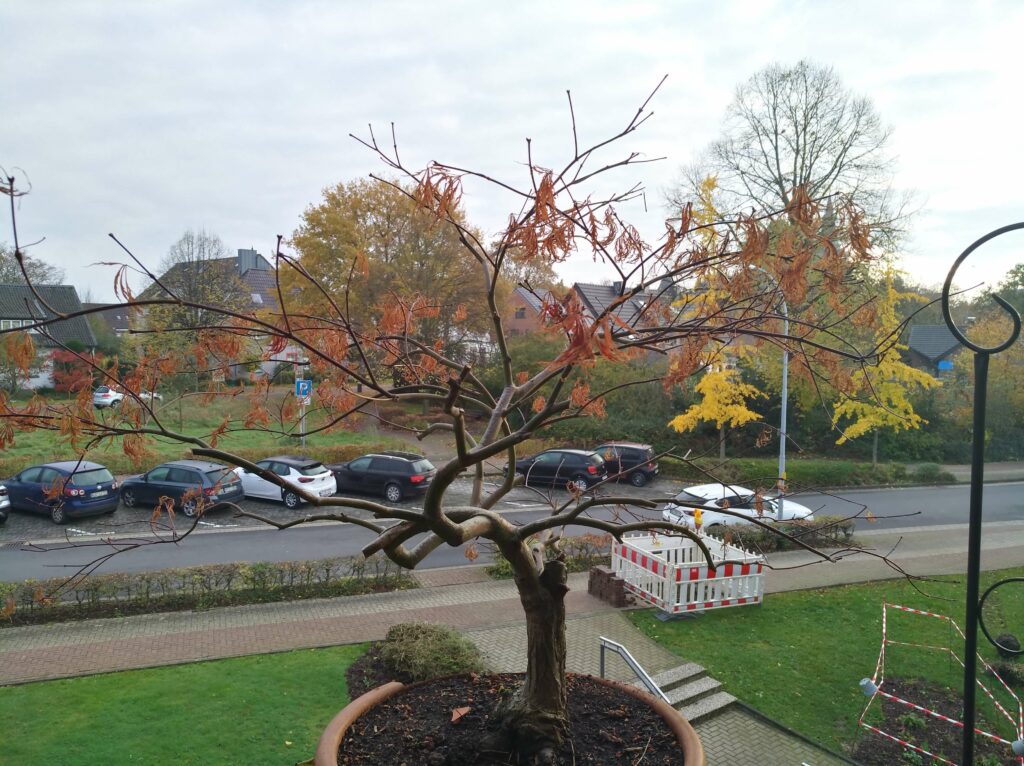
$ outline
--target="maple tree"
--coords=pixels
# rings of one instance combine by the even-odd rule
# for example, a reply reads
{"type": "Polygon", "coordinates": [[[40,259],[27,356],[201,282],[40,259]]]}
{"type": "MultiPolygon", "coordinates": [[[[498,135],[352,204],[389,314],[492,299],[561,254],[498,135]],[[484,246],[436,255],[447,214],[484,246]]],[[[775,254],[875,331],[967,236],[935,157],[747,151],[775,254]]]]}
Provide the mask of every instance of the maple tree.
{"type": "MultiPolygon", "coordinates": [[[[620,131],[590,145],[580,145],[570,98],[573,148],[565,162],[540,162],[529,139],[519,181],[436,161],[419,170],[404,163],[394,135],[384,144],[372,132],[356,140],[382,162],[388,175],[374,176],[389,197],[403,197],[426,217],[424,232],[444,232],[474,267],[464,273],[477,282],[475,311],[485,316],[497,363],[490,388],[471,365],[447,354],[442,339],[423,331],[437,316],[439,300],[412,283],[372,305],[354,306],[349,299],[382,265],[359,255],[361,244],[346,224],[335,253],[324,252],[324,266],[344,260],[349,269],[316,268],[302,228],[293,240],[300,254],[274,253],[278,284],[305,285],[303,301],[283,300],[277,312],[254,312],[204,304],[172,287],[135,297],[126,278],[133,269],[156,279],[136,258],[119,272],[115,288],[126,307],[148,311],[211,310],[215,316],[187,328],[194,344],[143,348],[128,371],[104,370],[100,375],[126,392],[115,424],[96,416],[84,391],[70,403],[36,399],[22,408],[0,397],[0,442],[11,442],[22,429],[59,430],[76,449],[114,442],[133,458],[144,459],[147,441],[156,438],[183,441],[195,455],[236,464],[283,488],[282,478],[216,446],[227,430],[257,429],[285,436],[295,434],[295,407],[274,407],[267,380],[231,394],[248,400],[247,414],[202,436],[177,433],[138,392],[178,373],[246,360],[254,343],[269,360],[289,345],[302,350],[318,378],[317,403],[329,414],[321,428],[345,427],[356,417],[370,417],[375,403],[429,403],[435,413],[417,435],[443,431],[454,436],[454,455],[439,467],[418,509],[352,496],[320,497],[296,490],[315,510],[285,521],[237,509],[279,529],[320,520],[344,521],[370,534],[363,554],[382,553],[402,567],[414,568],[441,545],[460,547],[473,559],[481,543],[492,546],[510,565],[526,618],[528,658],[524,683],[494,713],[505,749],[520,752],[523,763],[548,763],[566,734],[565,631],[566,568],[558,545],[568,524],[619,537],[627,533],[660,531],[690,537],[711,561],[703,537],[656,514],[660,500],[617,495],[612,484],[550,496],[550,514],[522,525],[495,508],[520,481],[513,470],[494,480],[502,464],[515,465],[518,446],[559,422],[602,415],[608,393],[651,384],[651,371],[638,361],[648,354],[666,357],[659,380],[666,387],[681,385],[715,361],[710,350],[722,339],[742,336],[790,346],[810,374],[819,369],[833,378],[844,363],[863,364],[865,355],[847,343],[830,344],[835,328],[852,319],[845,307],[867,300],[842,279],[854,266],[872,262],[871,231],[852,199],[829,198],[827,238],[820,203],[796,188],[785,206],[769,213],[698,221],[691,205],[683,206],[651,242],[627,219],[644,192],[637,182],[609,192],[608,175],[631,172],[645,161],[637,151],[617,152],[649,118],[650,95],[620,131]],[[618,274],[619,298],[593,316],[573,292],[546,294],[540,311],[544,333],[556,344],[546,361],[524,370],[517,364],[502,321],[501,290],[516,263],[537,264],[540,273],[577,255],[599,260],[618,274]],[[499,234],[487,241],[465,220],[460,202],[465,188],[479,184],[508,196],[510,215],[499,234]],[[605,389],[591,372],[610,363],[631,371],[605,389]],[[627,299],[654,294],[639,315],[627,321],[616,311],[627,299]],[[835,287],[820,300],[807,300],[812,259],[815,280],[835,287]],[[464,475],[470,479],[469,500],[452,498],[453,483],[464,475]],[[777,306],[782,297],[795,307],[786,333],[777,306]],[[595,511],[608,507],[616,509],[611,520],[595,511]],[[758,271],[773,275],[768,287],[758,271]]],[[[446,306],[456,324],[470,320],[470,307],[446,306]]],[[[153,510],[153,523],[174,524],[163,505],[153,510]]],[[[204,401],[229,393],[212,382],[204,401]]],[[[4,193],[17,194],[13,178],[4,193]]]]}

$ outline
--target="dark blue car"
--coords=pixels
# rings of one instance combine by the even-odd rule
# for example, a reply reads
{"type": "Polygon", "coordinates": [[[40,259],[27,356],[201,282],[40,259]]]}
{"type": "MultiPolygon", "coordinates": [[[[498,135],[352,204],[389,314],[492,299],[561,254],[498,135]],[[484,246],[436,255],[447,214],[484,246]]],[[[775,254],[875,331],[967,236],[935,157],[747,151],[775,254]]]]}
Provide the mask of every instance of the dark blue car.
{"type": "Polygon", "coordinates": [[[108,513],[117,510],[119,499],[118,484],[109,470],[105,466],[87,461],[63,461],[28,467],[11,479],[5,481],[12,508],[37,513],[48,514],[54,523],[61,524],[71,518],[108,513]]]}

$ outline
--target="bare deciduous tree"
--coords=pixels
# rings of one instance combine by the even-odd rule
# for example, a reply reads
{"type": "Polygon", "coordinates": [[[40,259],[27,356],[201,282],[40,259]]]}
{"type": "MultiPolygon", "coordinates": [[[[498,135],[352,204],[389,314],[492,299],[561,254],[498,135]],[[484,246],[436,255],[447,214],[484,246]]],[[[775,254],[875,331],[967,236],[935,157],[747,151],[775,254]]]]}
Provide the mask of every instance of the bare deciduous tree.
{"type": "Polygon", "coordinates": [[[883,244],[890,246],[902,236],[908,198],[893,192],[893,160],[887,149],[892,130],[883,123],[869,98],[851,94],[831,67],[824,67],[804,60],[791,67],[774,64],[763,69],[737,88],[733,102],[727,108],[721,137],[709,145],[701,157],[683,170],[679,183],[666,194],[674,208],[696,198],[702,182],[708,175],[717,177],[719,209],[772,211],[789,205],[794,188],[801,187],[814,200],[836,192],[855,197],[883,244]]]}

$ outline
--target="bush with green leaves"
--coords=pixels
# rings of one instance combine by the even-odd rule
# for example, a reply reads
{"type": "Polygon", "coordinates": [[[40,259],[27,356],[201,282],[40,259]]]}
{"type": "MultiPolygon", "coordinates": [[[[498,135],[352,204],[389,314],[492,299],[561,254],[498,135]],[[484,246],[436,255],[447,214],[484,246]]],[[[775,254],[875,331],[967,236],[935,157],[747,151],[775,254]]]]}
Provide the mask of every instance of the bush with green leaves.
{"type": "Polygon", "coordinates": [[[403,623],[391,627],[384,641],[379,644],[380,659],[388,670],[397,677],[405,677],[415,682],[442,676],[483,671],[486,667],[483,658],[477,646],[453,629],[446,626],[423,623],[403,623]]]}
{"type": "Polygon", "coordinates": [[[912,473],[912,479],[916,482],[929,485],[938,484],[945,484],[956,483],[956,478],[953,474],[942,469],[939,465],[931,463],[928,463],[917,466],[912,473]]]}
{"type": "MultiPolygon", "coordinates": [[[[612,538],[606,534],[586,534],[580,536],[563,538],[559,544],[559,550],[565,557],[565,564],[568,572],[579,572],[588,571],[591,567],[609,562],[612,538]]],[[[511,564],[498,554],[493,563],[487,566],[485,572],[494,579],[510,579],[513,575],[511,564]]]]}
{"type": "MultiPolygon", "coordinates": [[[[809,546],[824,549],[846,547],[852,544],[855,522],[851,519],[840,516],[823,515],[817,517],[812,521],[795,521],[772,524],[774,528],[798,539],[809,546]]],[[[753,551],[763,553],[797,549],[796,545],[789,540],[773,532],[754,525],[730,525],[727,532],[716,528],[715,534],[729,534],[732,544],[753,551]]]]}

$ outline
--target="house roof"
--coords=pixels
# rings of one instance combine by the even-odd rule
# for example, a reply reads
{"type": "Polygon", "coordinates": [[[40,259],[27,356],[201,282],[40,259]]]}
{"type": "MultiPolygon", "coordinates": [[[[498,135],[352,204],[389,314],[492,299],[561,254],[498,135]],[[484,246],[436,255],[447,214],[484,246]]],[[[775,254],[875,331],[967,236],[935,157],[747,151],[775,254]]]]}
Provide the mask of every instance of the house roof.
{"type": "Polygon", "coordinates": [[[255,308],[276,310],[278,306],[278,298],[275,271],[262,269],[249,269],[241,276],[242,280],[250,290],[250,294],[255,308]]]}
{"type": "Polygon", "coordinates": [[[542,288],[536,288],[533,292],[521,286],[517,286],[514,291],[529,306],[535,311],[539,313],[542,308],[542,303],[550,294],[549,290],[542,288]]]}
{"type": "Polygon", "coordinates": [[[960,343],[945,324],[939,325],[911,325],[908,343],[909,349],[919,354],[932,362],[936,362],[961,347],[960,343]]]}
{"type": "MultiPolygon", "coordinates": [[[[602,285],[583,283],[574,283],[574,289],[581,298],[594,318],[606,312],[610,306],[620,299],[619,291],[615,285],[602,285]]],[[[651,319],[645,311],[651,300],[656,297],[654,293],[644,292],[628,298],[613,309],[612,313],[620,320],[626,324],[632,326],[646,323],[650,324],[651,319]]]]}
{"type": "MultiPolygon", "coordinates": [[[[245,287],[251,310],[256,311],[267,309],[277,310],[278,304],[274,269],[266,259],[254,250],[239,249],[237,256],[190,262],[177,262],[160,277],[161,281],[170,286],[180,285],[188,281],[191,270],[201,270],[204,279],[223,280],[238,278],[245,287]]],[[[152,299],[167,296],[158,283],[153,283],[143,290],[139,297],[143,299],[152,299]]]]}
{"type": "MultiPolygon", "coordinates": [[[[48,310],[26,284],[0,284],[0,319],[40,320],[54,318],[56,314],[48,310]]],[[[85,316],[56,321],[46,326],[46,331],[54,340],[41,334],[36,335],[37,346],[53,347],[71,342],[77,342],[88,348],[96,347],[96,340],[85,316]]],[[[61,314],[74,313],[83,309],[75,288],[69,285],[38,285],[35,289],[44,302],[61,314]]]]}

